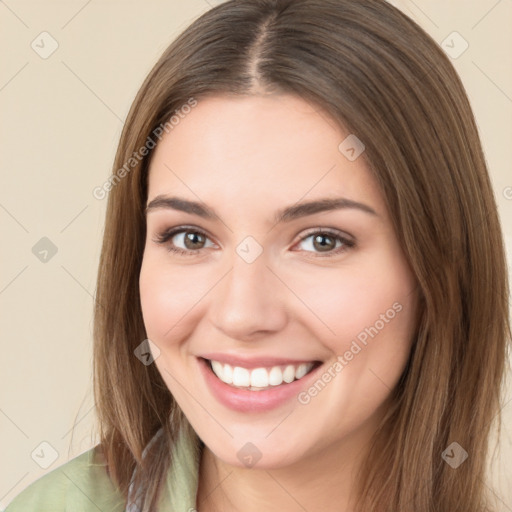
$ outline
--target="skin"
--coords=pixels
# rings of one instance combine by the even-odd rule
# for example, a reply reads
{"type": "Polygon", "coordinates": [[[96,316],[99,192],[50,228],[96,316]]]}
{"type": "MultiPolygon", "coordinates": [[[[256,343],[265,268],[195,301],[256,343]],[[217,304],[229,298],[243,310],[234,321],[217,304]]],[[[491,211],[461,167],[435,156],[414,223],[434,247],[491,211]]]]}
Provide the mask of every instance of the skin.
{"type": "Polygon", "coordinates": [[[159,142],[149,169],[148,203],[159,195],[172,195],[204,203],[217,212],[219,218],[209,219],[168,208],[151,209],[147,214],[147,236],[140,278],[141,305],[148,336],[161,350],[155,362],[171,393],[206,446],[201,460],[197,506],[201,512],[216,510],[273,511],[350,510],[357,471],[371,437],[389,405],[390,394],[402,373],[411,349],[416,303],[415,280],[394,232],[383,197],[362,156],[351,162],[337,148],[348,134],[318,108],[292,95],[256,95],[243,97],[218,96],[204,99],[159,142]],[[371,326],[397,302],[402,308],[306,405],[293,398],[272,411],[243,413],[232,410],[216,401],[199,370],[196,356],[210,352],[255,356],[266,355],[324,361],[325,368],[331,367],[365,328],[371,326]],[[335,209],[276,224],[272,221],[276,211],[301,201],[340,196],[372,207],[376,215],[353,208],[335,209]],[[168,251],[171,243],[187,251],[182,233],[162,245],[154,241],[163,230],[186,225],[207,233],[186,256],[168,251]],[[300,240],[315,228],[332,228],[356,244],[335,255],[334,250],[343,243],[327,236],[327,243],[337,243],[326,253],[313,244],[314,236],[300,240]],[[264,250],[250,265],[236,253],[236,247],[248,236],[252,236],[264,250]],[[237,457],[238,450],[251,441],[263,455],[255,466],[248,469],[237,457]]]}

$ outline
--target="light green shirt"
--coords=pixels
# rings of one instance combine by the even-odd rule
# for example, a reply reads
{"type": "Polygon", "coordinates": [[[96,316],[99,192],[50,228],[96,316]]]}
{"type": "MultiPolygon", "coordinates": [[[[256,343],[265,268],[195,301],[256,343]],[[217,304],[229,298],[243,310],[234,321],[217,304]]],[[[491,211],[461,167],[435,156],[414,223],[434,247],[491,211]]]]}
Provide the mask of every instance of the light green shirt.
{"type": "MultiPolygon", "coordinates": [[[[5,512],[125,512],[126,503],[110,479],[106,471],[106,464],[95,447],[88,450],[33,482],[12,500],[5,512]]],[[[173,463],[168,473],[159,501],[158,510],[177,512],[194,512],[196,505],[200,456],[199,438],[183,429],[173,449],[173,463]]]]}

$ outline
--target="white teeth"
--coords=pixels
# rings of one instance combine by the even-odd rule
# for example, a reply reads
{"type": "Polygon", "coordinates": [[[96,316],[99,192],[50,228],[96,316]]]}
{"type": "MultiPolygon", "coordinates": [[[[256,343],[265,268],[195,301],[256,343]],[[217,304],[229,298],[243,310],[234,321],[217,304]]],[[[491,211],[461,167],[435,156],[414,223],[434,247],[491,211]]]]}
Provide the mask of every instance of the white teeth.
{"type": "Polygon", "coordinates": [[[250,385],[254,387],[268,387],[269,383],[269,374],[265,368],[258,368],[252,370],[250,374],[250,385]]]}
{"type": "Polygon", "coordinates": [[[248,370],[244,368],[240,367],[234,367],[232,378],[233,382],[232,382],[234,386],[243,387],[248,387],[250,384],[250,374],[248,370]]]}
{"type": "Polygon", "coordinates": [[[295,378],[295,367],[291,365],[288,365],[285,369],[283,375],[283,380],[287,383],[291,383],[295,378]]]}
{"type": "Polygon", "coordinates": [[[248,388],[252,390],[259,390],[267,388],[270,386],[277,386],[286,383],[290,383],[303,377],[312,369],[315,363],[303,363],[299,365],[276,366],[269,368],[256,368],[251,370],[241,367],[236,367],[211,360],[212,370],[220,380],[235,387],[239,387],[248,388]]]}
{"type": "Polygon", "coordinates": [[[224,382],[230,384],[234,383],[233,382],[233,369],[230,365],[226,364],[225,364],[223,368],[223,372],[224,382]]]}
{"type": "Polygon", "coordinates": [[[300,364],[295,373],[295,378],[298,379],[302,378],[307,373],[308,369],[308,365],[306,364],[300,364]]]}
{"type": "Polygon", "coordinates": [[[283,380],[284,380],[283,373],[279,367],[273,367],[269,373],[268,380],[270,385],[275,386],[282,384],[283,380]]]}
{"type": "Polygon", "coordinates": [[[212,368],[215,374],[219,376],[220,375],[223,373],[222,363],[212,360],[211,362],[212,368]]]}

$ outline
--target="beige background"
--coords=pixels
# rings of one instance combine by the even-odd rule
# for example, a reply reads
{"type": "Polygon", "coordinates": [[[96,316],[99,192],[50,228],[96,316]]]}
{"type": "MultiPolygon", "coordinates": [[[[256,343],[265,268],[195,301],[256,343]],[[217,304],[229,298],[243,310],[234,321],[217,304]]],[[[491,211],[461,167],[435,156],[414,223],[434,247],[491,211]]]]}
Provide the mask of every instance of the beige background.
{"type": "MultiPolygon", "coordinates": [[[[2,62],[0,71],[1,157],[0,219],[3,234],[0,294],[2,345],[0,364],[0,442],[2,462],[0,472],[0,510],[31,482],[95,444],[89,433],[96,418],[91,390],[91,323],[94,288],[106,201],[94,199],[91,191],[108,177],[122,125],[136,91],[157,58],[182,29],[217,2],[174,0],[157,1],[85,0],[61,1],[9,0],[0,3],[2,62]],[[31,250],[45,236],[57,247],[57,253],[42,263],[31,250]],[[31,46],[32,42],[39,53],[49,52],[58,43],[57,51],[43,59],[31,46]],[[52,463],[46,470],[39,466],[52,463]]],[[[420,24],[441,44],[455,30],[469,43],[468,49],[453,61],[467,88],[482,136],[510,254],[512,247],[512,0],[447,1],[443,0],[392,1],[420,24]]],[[[510,384],[503,413],[505,422],[498,461],[494,465],[496,496],[501,510],[512,510],[512,388],[510,384]]],[[[452,52],[461,51],[463,42],[456,34],[446,41],[454,40],[452,52]]]]}

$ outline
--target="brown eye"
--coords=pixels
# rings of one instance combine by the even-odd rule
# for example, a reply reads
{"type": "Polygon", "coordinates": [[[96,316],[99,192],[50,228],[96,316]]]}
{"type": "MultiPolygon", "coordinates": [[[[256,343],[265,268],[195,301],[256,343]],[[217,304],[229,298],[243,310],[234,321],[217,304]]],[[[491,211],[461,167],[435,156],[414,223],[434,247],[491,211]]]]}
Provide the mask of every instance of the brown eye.
{"type": "Polygon", "coordinates": [[[184,244],[186,248],[191,250],[204,248],[203,247],[206,241],[206,237],[200,233],[192,231],[185,231],[184,240],[184,244]]]}
{"type": "Polygon", "coordinates": [[[334,232],[324,229],[323,230],[317,229],[317,230],[306,235],[301,239],[298,245],[303,250],[314,254],[318,254],[322,253],[326,256],[335,255],[339,253],[344,252],[355,246],[355,242],[342,234],[341,232],[334,232]]]}
{"type": "Polygon", "coordinates": [[[159,234],[155,240],[156,243],[167,246],[167,249],[171,252],[182,255],[196,255],[201,254],[202,249],[216,246],[205,233],[197,229],[188,228],[181,226],[183,227],[174,228],[167,230],[159,234]]]}
{"type": "Polygon", "coordinates": [[[314,235],[313,242],[313,247],[319,251],[322,252],[328,251],[335,248],[336,244],[335,237],[328,235],[322,234],[314,235]]]}

